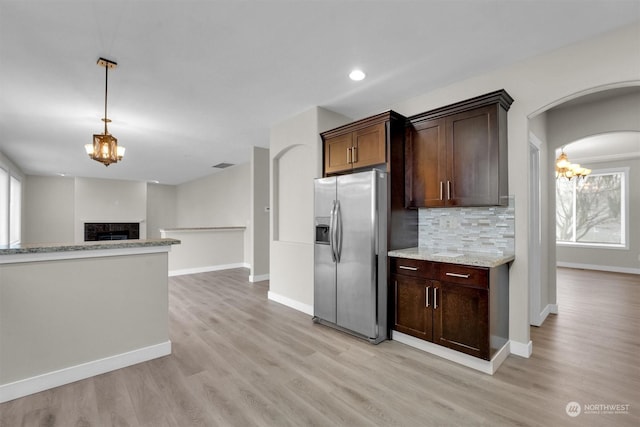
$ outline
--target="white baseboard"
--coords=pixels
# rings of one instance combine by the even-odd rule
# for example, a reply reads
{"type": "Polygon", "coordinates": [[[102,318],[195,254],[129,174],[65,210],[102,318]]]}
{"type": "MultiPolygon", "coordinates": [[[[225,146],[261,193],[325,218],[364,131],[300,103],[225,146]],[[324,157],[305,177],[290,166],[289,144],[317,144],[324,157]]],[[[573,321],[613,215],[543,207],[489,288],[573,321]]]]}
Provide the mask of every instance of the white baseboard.
{"type": "Polygon", "coordinates": [[[134,350],[124,353],[50,372],[10,383],[0,385],[0,403],[8,401],[70,383],[143,362],[171,354],[171,340],[162,343],[134,350]]]}
{"type": "Polygon", "coordinates": [[[396,331],[392,331],[392,340],[397,341],[426,352],[443,358],[478,371],[491,375],[493,375],[510,353],[510,343],[508,342],[504,345],[498,351],[490,361],[483,360],[424,340],[396,331]]]}
{"type": "Polygon", "coordinates": [[[270,276],[269,274],[264,274],[262,275],[250,275],[249,277],[249,281],[253,283],[263,281],[269,280],[270,276]]]}
{"type": "Polygon", "coordinates": [[[532,340],[527,343],[522,343],[511,340],[510,343],[510,352],[515,355],[526,358],[530,357],[532,353],[532,340]]]}
{"type": "Polygon", "coordinates": [[[633,274],[640,274],[640,269],[636,268],[632,268],[612,266],[608,266],[589,264],[573,263],[561,262],[557,262],[556,265],[558,267],[562,267],[579,269],[594,270],[601,271],[622,273],[633,274]]]}
{"type": "Polygon", "coordinates": [[[183,269],[171,270],[170,269],[168,273],[169,277],[176,276],[192,274],[207,272],[240,268],[248,268],[248,265],[245,263],[234,263],[232,264],[218,265],[199,267],[183,269]]]}
{"type": "Polygon", "coordinates": [[[312,305],[305,304],[287,297],[277,294],[269,290],[268,295],[268,299],[281,304],[302,312],[311,316],[313,316],[314,311],[312,305]]]}
{"type": "Polygon", "coordinates": [[[557,304],[548,304],[542,311],[531,323],[532,326],[534,326],[538,327],[542,325],[550,313],[551,314],[557,314],[558,312],[558,308],[557,304]]]}

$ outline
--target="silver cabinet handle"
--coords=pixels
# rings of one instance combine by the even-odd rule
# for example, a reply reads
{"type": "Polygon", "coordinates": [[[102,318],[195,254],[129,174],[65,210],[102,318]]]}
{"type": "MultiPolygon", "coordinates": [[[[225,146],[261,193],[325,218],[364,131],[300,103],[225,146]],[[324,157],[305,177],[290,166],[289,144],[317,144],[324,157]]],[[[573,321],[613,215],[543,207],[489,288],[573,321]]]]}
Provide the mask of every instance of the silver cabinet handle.
{"type": "Polygon", "coordinates": [[[444,273],[448,276],[462,278],[468,279],[470,276],[470,274],[466,274],[452,273],[446,272],[448,273],[444,273]]]}
{"type": "Polygon", "coordinates": [[[450,200],[451,198],[451,181],[447,181],[447,200],[450,200]]]}
{"type": "Polygon", "coordinates": [[[352,147],[352,163],[357,163],[358,161],[357,151],[357,147],[352,147]]]}
{"type": "Polygon", "coordinates": [[[433,301],[434,307],[432,308],[436,309],[438,308],[437,301],[437,289],[435,286],[433,289],[433,301]]]}
{"type": "Polygon", "coordinates": [[[440,181],[440,198],[438,199],[443,200],[443,194],[444,182],[442,181],[440,181]]]}
{"type": "Polygon", "coordinates": [[[413,271],[417,271],[418,269],[417,267],[413,267],[400,265],[398,268],[400,269],[413,271]]]}
{"type": "Polygon", "coordinates": [[[352,148],[350,146],[347,150],[347,163],[350,164],[352,163],[351,159],[352,155],[351,157],[351,152],[352,148]]]}
{"type": "Polygon", "coordinates": [[[425,289],[425,306],[428,307],[429,307],[429,291],[431,287],[429,286],[428,285],[425,289]]]}

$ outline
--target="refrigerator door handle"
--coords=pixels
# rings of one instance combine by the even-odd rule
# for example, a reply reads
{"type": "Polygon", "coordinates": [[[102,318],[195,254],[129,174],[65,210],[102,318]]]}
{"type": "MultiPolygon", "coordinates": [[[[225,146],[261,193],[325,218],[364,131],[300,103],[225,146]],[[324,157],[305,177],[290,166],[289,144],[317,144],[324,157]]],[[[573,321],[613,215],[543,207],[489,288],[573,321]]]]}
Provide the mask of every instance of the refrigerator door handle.
{"type": "Polygon", "coordinates": [[[336,201],[334,200],[330,214],[329,235],[329,242],[331,251],[332,259],[334,263],[338,260],[336,258],[335,239],[334,235],[335,231],[335,227],[336,201]]]}
{"type": "Polygon", "coordinates": [[[336,260],[339,264],[341,258],[342,246],[342,221],[340,205],[340,200],[336,201],[335,218],[336,240],[335,245],[336,251],[336,260]]]}

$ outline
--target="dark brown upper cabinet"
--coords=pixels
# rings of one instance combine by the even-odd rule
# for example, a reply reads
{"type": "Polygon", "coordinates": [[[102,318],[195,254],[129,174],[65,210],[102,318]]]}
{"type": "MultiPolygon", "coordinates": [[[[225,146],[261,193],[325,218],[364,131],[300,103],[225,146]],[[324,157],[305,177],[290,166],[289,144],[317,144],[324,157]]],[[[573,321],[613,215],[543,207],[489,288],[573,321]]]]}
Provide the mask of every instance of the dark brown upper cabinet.
{"type": "Polygon", "coordinates": [[[405,140],[405,206],[411,208],[427,207],[502,206],[508,205],[507,116],[507,112],[513,100],[506,91],[501,90],[407,118],[405,140]]]}
{"type": "Polygon", "coordinates": [[[385,121],[379,123],[367,124],[363,127],[337,134],[323,133],[324,147],[324,168],[325,174],[348,173],[355,169],[365,168],[387,163],[387,138],[386,134],[385,121]]]}

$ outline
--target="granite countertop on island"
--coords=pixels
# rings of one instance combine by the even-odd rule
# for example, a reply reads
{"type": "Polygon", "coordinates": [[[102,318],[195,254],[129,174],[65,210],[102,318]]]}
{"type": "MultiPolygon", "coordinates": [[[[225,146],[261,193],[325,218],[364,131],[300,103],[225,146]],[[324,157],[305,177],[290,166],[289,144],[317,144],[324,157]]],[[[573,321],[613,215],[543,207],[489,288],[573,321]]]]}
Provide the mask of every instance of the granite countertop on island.
{"type": "Polygon", "coordinates": [[[161,239],[119,240],[114,240],[94,241],[74,243],[39,243],[12,245],[0,245],[0,255],[7,255],[30,254],[61,252],[80,251],[101,250],[131,248],[141,248],[148,247],[167,246],[175,244],[181,244],[180,240],[168,238],[159,238],[161,239]]]}
{"type": "Polygon", "coordinates": [[[426,248],[415,247],[389,251],[388,256],[392,257],[413,259],[440,262],[463,265],[486,267],[492,268],[512,261],[516,258],[514,254],[496,254],[476,252],[450,252],[426,248]]]}

